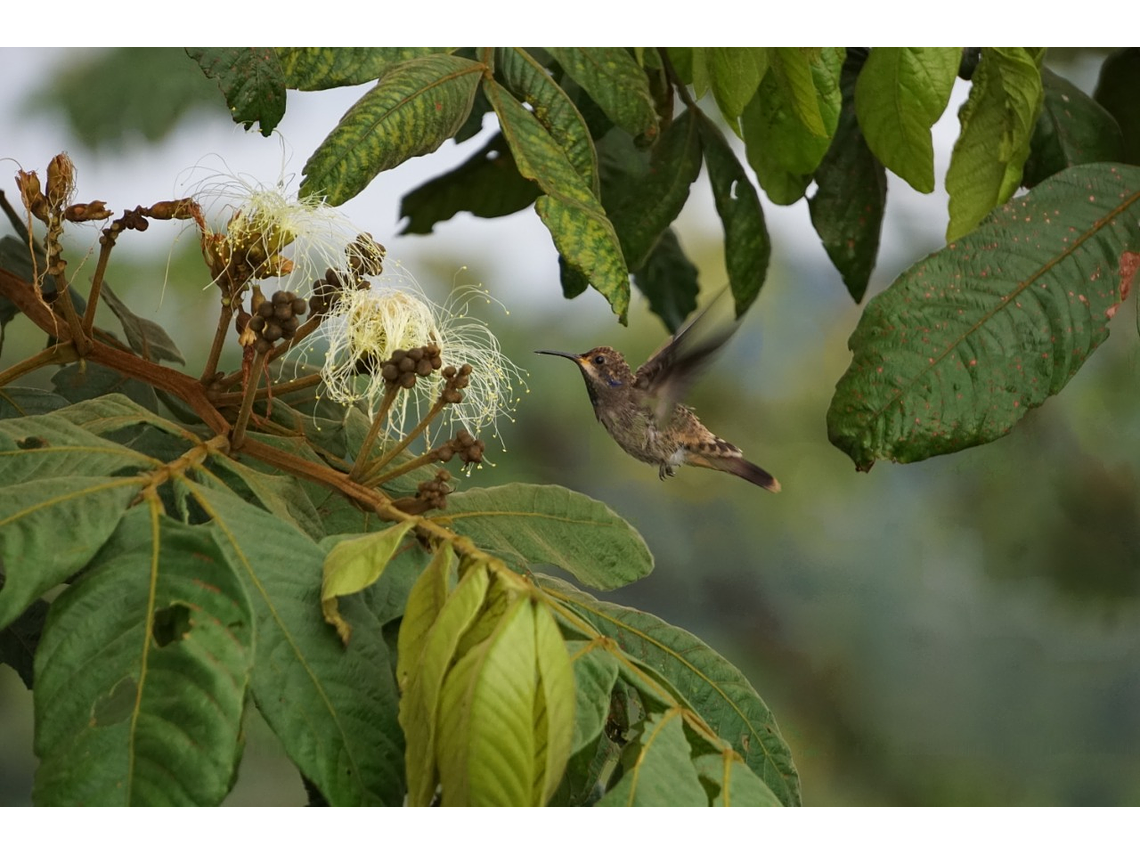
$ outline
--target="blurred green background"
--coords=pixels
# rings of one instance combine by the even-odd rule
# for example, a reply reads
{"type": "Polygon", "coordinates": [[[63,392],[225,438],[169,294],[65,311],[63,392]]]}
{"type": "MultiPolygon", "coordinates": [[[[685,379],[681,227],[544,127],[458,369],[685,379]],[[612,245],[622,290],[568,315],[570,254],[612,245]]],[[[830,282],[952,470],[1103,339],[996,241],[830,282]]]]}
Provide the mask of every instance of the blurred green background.
{"type": "MultiPolygon", "coordinates": [[[[506,452],[489,439],[490,464],[463,482],[477,487],[517,480],[562,484],[604,501],[639,528],[658,561],[652,576],[611,596],[695,632],[741,668],[773,710],[794,754],[807,804],[1134,804],[1140,801],[1140,421],[1135,404],[1137,350],[1134,305],[1118,314],[1109,341],[1060,395],[1026,417],[1010,436],[989,446],[905,467],[882,463],[864,475],[827,442],[824,416],[835,383],[849,362],[846,343],[859,315],[809,227],[805,204],[779,210],[764,200],[774,244],[772,266],[760,299],[689,400],[705,423],[779,478],[785,490],[776,496],[719,473],[687,468],[663,484],[653,468],[624,456],[594,419],[578,372],[565,361],[531,354],[537,347],[578,351],[610,343],[637,364],[662,342],[666,331],[636,294],[628,328],[621,328],[597,294],[563,301],[551,239],[530,211],[491,223],[460,216],[422,237],[398,237],[399,195],[464,158],[477,141],[404,164],[345,207],[359,227],[370,230],[439,302],[454,283],[482,283],[511,313],[490,305],[482,313],[512,359],[531,374],[513,421],[499,422],[506,452]]],[[[178,50],[90,51],[0,50],[5,155],[40,171],[59,150],[68,150],[79,168],[79,193],[120,209],[176,196],[197,164],[243,172],[270,185],[299,167],[361,90],[291,95],[280,136],[267,139],[235,129],[216,90],[178,50]]],[[[167,326],[192,365],[200,364],[211,335],[213,302],[192,234],[160,224],[120,242],[107,277],[133,310],[167,326]]],[[[943,242],[945,195],[920,196],[892,181],[882,250],[871,294],[943,242]]],[[[33,772],[31,696],[11,669],[0,666],[0,804],[28,804],[33,772]]],[[[301,804],[305,792],[266,726],[253,713],[241,775],[230,804],[301,804]]],[[[681,242],[701,270],[705,303],[726,281],[711,196],[702,176],[679,223],[681,242]]],[[[1053,69],[1090,92],[1103,52],[1069,51],[1049,54],[1053,69]]],[[[8,326],[2,359],[5,366],[35,351],[41,338],[19,319],[8,326]]],[[[961,87],[936,132],[940,179],[954,135],[961,87]]],[[[90,229],[71,255],[73,267],[98,235],[90,229]]]]}

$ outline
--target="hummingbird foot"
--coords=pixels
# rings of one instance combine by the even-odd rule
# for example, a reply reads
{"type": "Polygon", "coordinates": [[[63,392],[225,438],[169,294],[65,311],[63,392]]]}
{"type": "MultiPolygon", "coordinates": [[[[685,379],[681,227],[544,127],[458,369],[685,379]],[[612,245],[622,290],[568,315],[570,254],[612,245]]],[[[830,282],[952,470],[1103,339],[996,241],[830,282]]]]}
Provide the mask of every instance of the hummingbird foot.
{"type": "Polygon", "coordinates": [[[676,474],[673,466],[668,463],[661,463],[659,467],[659,476],[662,481],[667,477],[672,477],[676,474]]]}

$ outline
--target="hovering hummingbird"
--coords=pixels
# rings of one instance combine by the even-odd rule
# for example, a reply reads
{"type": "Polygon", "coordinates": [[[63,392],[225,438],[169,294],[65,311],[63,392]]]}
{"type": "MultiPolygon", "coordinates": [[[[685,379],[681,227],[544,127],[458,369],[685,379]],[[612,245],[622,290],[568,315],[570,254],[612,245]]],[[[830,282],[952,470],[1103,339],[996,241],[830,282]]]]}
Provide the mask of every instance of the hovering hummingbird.
{"type": "Polygon", "coordinates": [[[580,369],[597,418],[624,451],[639,460],[658,465],[660,479],[675,475],[675,468],[686,464],[728,472],[773,492],[780,492],[780,484],[772,475],[745,459],[737,447],[715,435],[702,425],[692,410],[678,402],[709,359],[732,335],[734,325],[698,340],[693,337],[694,326],[705,316],[703,312],[662,346],[634,373],[622,354],[608,346],[600,346],[581,354],[541,349],[535,353],[560,356],[574,361],[580,369]]]}

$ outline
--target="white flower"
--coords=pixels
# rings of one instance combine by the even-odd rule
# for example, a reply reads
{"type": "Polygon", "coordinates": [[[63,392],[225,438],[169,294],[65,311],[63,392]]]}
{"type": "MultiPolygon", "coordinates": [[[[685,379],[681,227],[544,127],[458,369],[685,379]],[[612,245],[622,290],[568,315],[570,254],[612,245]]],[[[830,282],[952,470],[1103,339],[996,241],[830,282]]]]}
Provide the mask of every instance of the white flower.
{"type": "MultiPolygon", "coordinates": [[[[373,278],[369,289],[344,291],[317,334],[329,343],[322,374],[330,398],[345,404],[364,401],[371,416],[386,390],[378,366],[397,349],[407,350],[436,343],[444,366],[469,364],[473,368],[462,402],[448,406],[427,433],[429,446],[435,434],[461,426],[475,434],[515,408],[515,385],[523,382],[520,370],[501,352],[497,339],[484,323],[466,313],[472,298],[488,299],[485,292],[472,288],[457,289],[445,307],[428,301],[414,278],[396,262],[387,263],[396,270],[373,278]]],[[[438,371],[418,380],[414,388],[397,395],[384,430],[387,437],[402,437],[413,428],[436,401],[446,382],[438,371]]]]}

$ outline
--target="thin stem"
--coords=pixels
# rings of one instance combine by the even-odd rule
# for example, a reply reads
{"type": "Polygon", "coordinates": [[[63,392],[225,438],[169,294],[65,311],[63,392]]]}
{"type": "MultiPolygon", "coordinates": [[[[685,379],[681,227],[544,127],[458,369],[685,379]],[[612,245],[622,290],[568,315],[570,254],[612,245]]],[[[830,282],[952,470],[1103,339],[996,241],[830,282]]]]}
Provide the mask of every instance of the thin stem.
{"type": "Polygon", "coordinates": [[[111,252],[115,244],[119,232],[113,226],[103,230],[100,240],[101,248],[96,269],[94,273],[85,313],[81,323],[86,334],[90,334],[93,327],[95,315],[101,293],[101,288],[111,252]]]}
{"type": "Polygon", "coordinates": [[[381,430],[386,422],[392,405],[402,388],[394,384],[388,384],[385,389],[385,393],[379,408],[372,421],[369,431],[362,444],[348,477],[358,480],[360,475],[367,469],[366,465],[373,446],[381,430]]]}
{"type": "Polygon", "coordinates": [[[66,341],[52,346],[14,365],[0,373],[0,388],[24,375],[41,367],[53,364],[64,364],[74,361],[79,358],[76,350],[71,341],[66,341]]]}
{"type": "MultiPolygon", "coordinates": [[[[310,334],[318,327],[324,316],[315,314],[299,327],[292,337],[275,346],[267,355],[267,361],[273,361],[296,346],[297,343],[310,334]]],[[[230,373],[217,382],[224,387],[232,385],[241,378],[242,372],[238,370],[230,373]]],[[[315,379],[312,383],[318,382],[315,379]]],[[[315,375],[318,379],[320,375],[315,375]]],[[[278,390],[274,389],[274,394],[278,390]]]]}
{"type": "Polygon", "coordinates": [[[250,370],[250,378],[247,384],[241,406],[233,428],[231,446],[235,450],[239,449],[243,443],[255,396],[265,362],[265,353],[256,352],[250,370]]]}
{"type": "Polygon", "coordinates": [[[442,393],[426,416],[401,440],[388,450],[374,463],[369,466],[364,474],[366,480],[372,477],[388,464],[414,440],[424,432],[429,424],[442,410],[446,403],[442,393]]]}
{"type": "Polygon", "coordinates": [[[223,300],[218,324],[204,370],[200,379],[204,385],[210,383],[217,370],[217,366],[233,314],[232,299],[226,296],[223,300]]]}
{"type": "MultiPolygon", "coordinates": [[[[275,396],[308,388],[319,384],[322,378],[318,372],[294,380],[258,389],[255,398],[259,400],[271,394],[275,396]]],[[[216,402],[221,406],[239,403],[244,397],[244,393],[238,392],[226,393],[217,396],[216,402]]],[[[267,360],[273,355],[271,351],[267,360]]],[[[224,384],[225,380],[219,381],[224,384]]]]}
{"type": "Polygon", "coordinates": [[[70,295],[70,286],[62,272],[55,274],[57,293],[57,302],[61,305],[63,314],[71,334],[71,340],[75,343],[76,349],[82,357],[89,348],[89,338],[85,332],[70,295]]]}
{"type": "Polygon", "coordinates": [[[437,462],[442,446],[430,450],[392,469],[367,478],[362,482],[369,486],[374,486],[384,483],[430,463],[437,462]]]}

